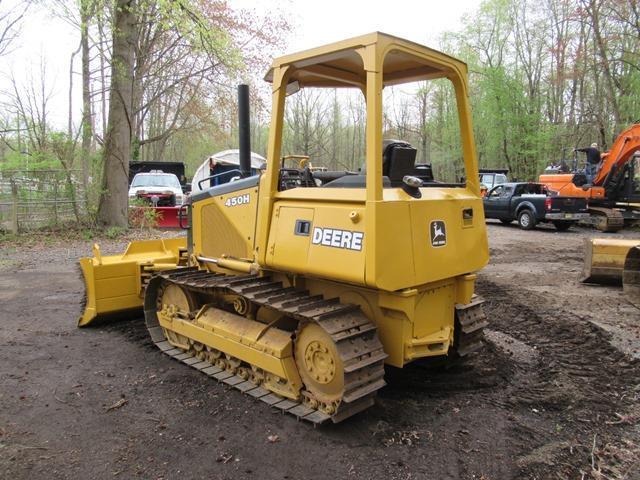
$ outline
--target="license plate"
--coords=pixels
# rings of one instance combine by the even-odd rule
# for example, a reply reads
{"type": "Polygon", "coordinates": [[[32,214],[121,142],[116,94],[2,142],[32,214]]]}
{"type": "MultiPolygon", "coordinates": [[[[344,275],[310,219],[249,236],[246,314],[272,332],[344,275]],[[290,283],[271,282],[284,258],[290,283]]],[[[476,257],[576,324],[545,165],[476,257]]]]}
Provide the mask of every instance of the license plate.
{"type": "Polygon", "coordinates": [[[564,214],[564,218],[572,218],[573,216],[573,215],[569,213],[565,213],[567,214],[564,214]]]}

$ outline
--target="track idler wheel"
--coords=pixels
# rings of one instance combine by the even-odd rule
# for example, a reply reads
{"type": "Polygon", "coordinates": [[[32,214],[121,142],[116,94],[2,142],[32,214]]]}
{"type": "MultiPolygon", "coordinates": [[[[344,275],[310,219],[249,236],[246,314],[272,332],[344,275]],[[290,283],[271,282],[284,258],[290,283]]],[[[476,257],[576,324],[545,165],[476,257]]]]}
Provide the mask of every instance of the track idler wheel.
{"type": "Polygon", "coordinates": [[[329,414],[334,414],[344,394],[345,380],[345,374],[341,358],[333,339],[320,325],[313,323],[306,323],[300,328],[295,341],[295,360],[301,377],[307,391],[305,397],[307,404],[313,408],[318,408],[329,414]]]}
{"type": "MultiPolygon", "coordinates": [[[[164,311],[171,315],[177,315],[186,318],[191,311],[195,309],[195,302],[190,293],[179,286],[174,284],[163,285],[158,299],[158,310],[164,311]]],[[[163,328],[166,339],[174,346],[182,349],[186,351],[190,349],[191,345],[188,338],[173,331],[163,328]]]]}

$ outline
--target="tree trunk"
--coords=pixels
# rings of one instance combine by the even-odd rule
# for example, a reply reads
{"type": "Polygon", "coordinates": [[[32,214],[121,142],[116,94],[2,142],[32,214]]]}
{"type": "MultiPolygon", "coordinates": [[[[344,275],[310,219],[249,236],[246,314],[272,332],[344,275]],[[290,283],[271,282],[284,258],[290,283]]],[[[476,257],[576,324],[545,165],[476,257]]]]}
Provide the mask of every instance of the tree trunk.
{"type": "Polygon", "coordinates": [[[73,137],[73,72],[73,65],[75,57],[79,52],[80,48],[79,45],[78,49],[71,54],[69,68],[69,78],[68,101],[68,117],[67,136],[69,141],[71,141],[73,137]]]}
{"type": "Polygon", "coordinates": [[[611,113],[613,114],[615,123],[614,130],[617,130],[621,124],[621,117],[618,103],[615,83],[610,66],[610,60],[608,57],[603,38],[601,33],[599,5],[593,0],[589,4],[588,10],[591,17],[594,37],[599,55],[601,60],[605,78],[605,84],[611,105],[611,113]]]}
{"type": "Polygon", "coordinates": [[[129,158],[130,160],[132,133],[132,120],[133,72],[135,60],[136,31],[135,0],[117,0],[116,4],[113,33],[112,75],[110,91],[109,113],[103,158],[103,185],[98,212],[98,222],[104,226],[127,227],[129,158]]]}
{"type": "Polygon", "coordinates": [[[93,134],[92,125],[91,99],[90,82],[90,59],[88,25],[90,19],[89,0],[81,0],[80,6],[81,26],[81,40],[82,84],[83,107],[82,120],[82,140],[81,161],[83,185],[85,200],[86,202],[88,198],[89,164],[89,157],[91,153],[91,147],[93,134]]]}

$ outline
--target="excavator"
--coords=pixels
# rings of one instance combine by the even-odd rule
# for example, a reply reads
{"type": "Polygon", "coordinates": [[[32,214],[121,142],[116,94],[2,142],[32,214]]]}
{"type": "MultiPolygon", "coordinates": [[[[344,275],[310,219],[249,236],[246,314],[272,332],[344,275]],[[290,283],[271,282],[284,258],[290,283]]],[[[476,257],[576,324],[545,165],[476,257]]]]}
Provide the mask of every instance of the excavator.
{"type": "Polygon", "coordinates": [[[574,162],[573,173],[559,174],[544,174],[539,177],[539,182],[545,184],[550,190],[558,192],[560,196],[577,197],[587,197],[589,201],[589,211],[597,229],[606,232],[614,232],[623,228],[626,221],[630,223],[640,220],[640,124],[634,124],[621,133],[615,140],[610,150],[602,155],[602,159],[597,172],[590,184],[585,174],[577,170],[577,162],[574,162]]]}
{"type": "Polygon", "coordinates": [[[93,258],[80,259],[88,300],[78,325],[85,326],[110,316],[134,316],[142,307],[150,339],[165,354],[279,410],[311,423],[340,422],[370,407],[384,383],[384,365],[401,368],[417,360],[434,357],[457,360],[480,348],[487,319],[482,309],[483,299],[475,294],[476,272],[486,265],[489,256],[468,96],[467,67],[462,61],[412,42],[377,32],[275,59],[265,79],[271,84],[272,106],[266,169],[250,175],[247,86],[239,86],[240,179],[192,194],[187,215],[187,238],[132,242],[122,255],[103,256],[95,245],[93,258]],[[282,143],[286,97],[308,88],[352,88],[362,93],[366,99],[365,167],[358,173],[339,172],[316,179],[308,165],[282,166],[282,143]],[[424,165],[415,163],[416,149],[406,142],[383,142],[383,87],[433,79],[448,79],[455,92],[466,183],[437,182],[424,165]]]}

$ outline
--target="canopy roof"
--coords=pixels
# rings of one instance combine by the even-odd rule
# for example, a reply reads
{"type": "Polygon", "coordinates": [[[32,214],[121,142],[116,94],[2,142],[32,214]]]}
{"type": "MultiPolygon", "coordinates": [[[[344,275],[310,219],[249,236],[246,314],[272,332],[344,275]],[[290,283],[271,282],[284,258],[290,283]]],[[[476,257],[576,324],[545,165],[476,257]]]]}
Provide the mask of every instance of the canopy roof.
{"type": "MultiPolygon", "coordinates": [[[[217,164],[229,166],[239,166],[239,149],[232,149],[216,153],[208,157],[199,167],[196,171],[191,181],[192,185],[192,191],[195,192],[202,190],[199,184],[199,182],[209,177],[210,175],[210,168],[217,164]]],[[[254,170],[259,170],[262,165],[266,162],[265,158],[255,152],[251,152],[251,168],[254,170]]]]}
{"type": "MultiPolygon", "coordinates": [[[[219,164],[232,165],[240,165],[239,154],[239,149],[231,149],[216,153],[207,158],[203,164],[204,165],[208,164],[209,161],[219,164]]],[[[251,152],[251,169],[260,169],[261,165],[266,162],[265,158],[255,152],[251,152]]]]}
{"type": "Polygon", "coordinates": [[[272,66],[264,79],[272,83],[274,68],[290,66],[289,84],[298,80],[300,87],[325,87],[329,88],[346,87],[364,87],[366,74],[361,55],[357,52],[366,46],[375,44],[386,53],[383,66],[383,81],[385,86],[413,81],[445,77],[455,71],[467,70],[463,62],[440,52],[406,40],[379,32],[372,33],[274,59],[272,66]]]}

